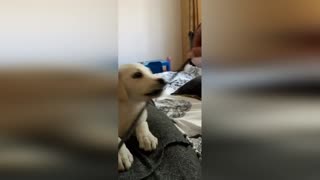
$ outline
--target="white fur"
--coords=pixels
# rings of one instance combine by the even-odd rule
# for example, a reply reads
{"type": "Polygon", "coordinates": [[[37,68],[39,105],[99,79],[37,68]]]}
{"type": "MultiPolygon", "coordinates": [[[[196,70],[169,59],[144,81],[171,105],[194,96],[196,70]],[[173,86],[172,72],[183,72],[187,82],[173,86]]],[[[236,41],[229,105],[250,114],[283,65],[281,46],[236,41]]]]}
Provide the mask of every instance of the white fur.
{"type": "MultiPolygon", "coordinates": [[[[162,89],[164,85],[158,82],[159,78],[152,74],[150,70],[141,64],[128,64],[120,67],[119,72],[119,85],[118,89],[119,93],[119,125],[118,130],[119,138],[119,142],[128,130],[140,111],[145,106],[146,102],[152,98],[152,97],[144,95],[157,89],[162,89]],[[142,73],[144,77],[136,79],[131,76],[138,71],[142,73]]],[[[135,134],[139,143],[140,148],[146,151],[151,151],[157,148],[158,143],[158,139],[150,132],[147,121],[147,112],[145,109],[139,120],[135,130],[135,134]]],[[[124,144],[120,149],[118,153],[118,170],[122,171],[130,168],[133,162],[133,158],[130,152],[124,144]]]]}

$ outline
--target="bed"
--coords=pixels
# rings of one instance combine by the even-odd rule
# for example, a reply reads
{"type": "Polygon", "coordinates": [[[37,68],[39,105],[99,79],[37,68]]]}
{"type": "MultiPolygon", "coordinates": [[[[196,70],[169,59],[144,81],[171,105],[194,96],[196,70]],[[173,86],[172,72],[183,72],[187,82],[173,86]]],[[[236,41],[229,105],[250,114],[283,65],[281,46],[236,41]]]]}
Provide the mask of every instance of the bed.
{"type": "Polygon", "coordinates": [[[202,140],[201,127],[202,123],[201,114],[201,101],[199,98],[195,98],[189,95],[193,95],[196,94],[191,91],[197,89],[201,91],[201,68],[187,64],[182,71],[178,72],[167,72],[159,73],[156,75],[163,78],[169,82],[162,96],[154,100],[156,107],[163,112],[172,119],[178,129],[183,133],[187,140],[191,143],[193,147],[200,159],[201,159],[201,148],[202,140]],[[184,93],[176,92],[184,86],[188,88],[191,87],[184,93]],[[184,85],[193,80],[199,80],[195,83],[191,83],[188,87],[184,85]],[[174,79],[171,78],[175,75],[174,79]]]}
{"type": "Polygon", "coordinates": [[[191,65],[187,64],[182,71],[178,72],[169,71],[155,74],[159,77],[161,77],[169,82],[164,91],[163,95],[153,100],[148,106],[148,121],[151,131],[159,140],[159,144],[156,150],[150,153],[145,152],[139,148],[138,143],[135,137],[131,137],[126,144],[128,148],[135,158],[132,166],[128,171],[119,173],[119,179],[188,179],[192,180],[197,179],[201,179],[201,145],[202,141],[201,126],[201,93],[199,98],[195,98],[182,90],[186,90],[190,92],[189,88],[196,84],[197,87],[190,89],[197,89],[201,91],[201,69],[191,65]],[[193,83],[195,80],[197,83],[193,83]]]}

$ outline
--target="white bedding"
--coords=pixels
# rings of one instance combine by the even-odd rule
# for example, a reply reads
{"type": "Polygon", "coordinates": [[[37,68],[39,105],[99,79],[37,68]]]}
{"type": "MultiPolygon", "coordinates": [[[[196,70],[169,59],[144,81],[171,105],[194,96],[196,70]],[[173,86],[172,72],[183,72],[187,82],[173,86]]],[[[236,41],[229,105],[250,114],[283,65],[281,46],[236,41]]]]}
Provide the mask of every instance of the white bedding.
{"type": "Polygon", "coordinates": [[[201,101],[196,99],[182,96],[173,96],[169,95],[167,96],[163,96],[155,100],[156,107],[167,114],[169,116],[168,117],[172,118],[176,126],[182,133],[187,135],[188,137],[192,137],[201,135],[201,119],[202,121],[201,114],[201,101]]]}
{"type": "Polygon", "coordinates": [[[174,92],[179,88],[183,86],[184,84],[193,79],[196,77],[201,75],[201,68],[196,67],[189,64],[187,64],[184,69],[183,71],[179,72],[168,71],[166,72],[156,74],[156,76],[163,78],[168,82],[168,84],[165,89],[163,95],[169,95],[174,92]],[[171,78],[174,77],[173,79],[171,78]]]}
{"type": "Polygon", "coordinates": [[[156,107],[163,112],[172,119],[178,129],[183,133],[193,146],[195,150],[201,159],[201,151],[202,137],[201,128],[202,124],[201,101],[197,99],[183,96],[170,95],[183,85],[201,74],[201,68],[200,68],[187,64],[182,72],[165,72],[157,74],[156,75],[163,78],[168,82],[169,82],[162,96],[154,100],[156,107]]]}

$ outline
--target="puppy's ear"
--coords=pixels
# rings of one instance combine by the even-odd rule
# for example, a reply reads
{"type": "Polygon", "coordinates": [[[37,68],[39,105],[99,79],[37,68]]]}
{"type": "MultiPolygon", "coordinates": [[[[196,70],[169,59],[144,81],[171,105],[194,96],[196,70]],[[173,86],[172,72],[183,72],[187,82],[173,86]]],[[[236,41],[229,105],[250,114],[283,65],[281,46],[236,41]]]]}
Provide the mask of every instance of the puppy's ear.
{"type": "Polygon", "coordinates": [[[128,95],[126,90],[122,82],[120,81],[122,80],[118,80],[118,99],[121,101],[127,101],[128,99],[128,95]]]}

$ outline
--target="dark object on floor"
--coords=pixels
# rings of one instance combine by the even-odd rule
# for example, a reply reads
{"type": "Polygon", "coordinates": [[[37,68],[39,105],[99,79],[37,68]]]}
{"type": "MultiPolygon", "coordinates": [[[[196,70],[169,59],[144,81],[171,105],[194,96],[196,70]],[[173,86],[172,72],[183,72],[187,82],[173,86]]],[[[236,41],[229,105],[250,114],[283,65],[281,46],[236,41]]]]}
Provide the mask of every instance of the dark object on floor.
{"type": "Polygon", "coordinates": [[[175,91],[172,95],[187,95],[199,97],[201,100],[201,76],[198,76],[191,80],[181,87],[175,91]]]}
{"type": "Polygon", "coordinates": [[[148,153],[141,150],[135,137],[131,137],[126,145],[134,156],[134,161],[133,165],[129,171],[120,173],[118,178],[123,180],[132,179],[173,179],[177,180],[181,179],[188,180],[188,179],[193,180],[200,179],[201,169],[200,161],[187,140],[183,136],[181,132],[177,129],[169,118],[155,107],[149,104],[148,109],[148,120],[151,132],[159,139],[159,144],[157,148],[154,152],[148,153]]]}

